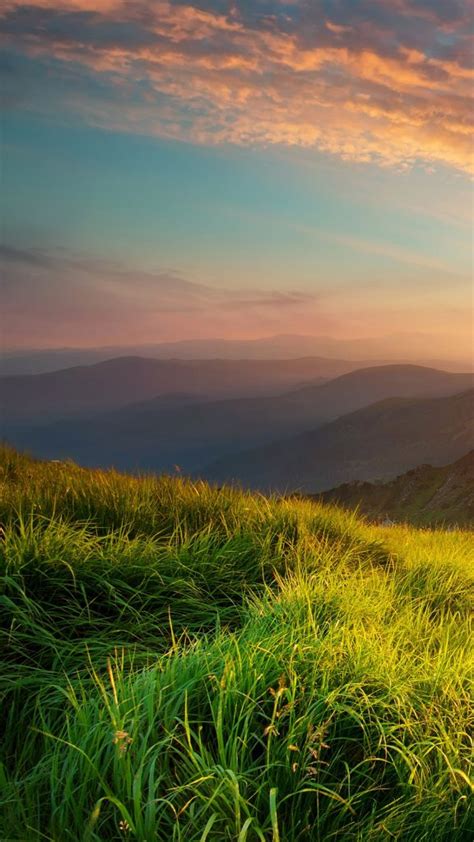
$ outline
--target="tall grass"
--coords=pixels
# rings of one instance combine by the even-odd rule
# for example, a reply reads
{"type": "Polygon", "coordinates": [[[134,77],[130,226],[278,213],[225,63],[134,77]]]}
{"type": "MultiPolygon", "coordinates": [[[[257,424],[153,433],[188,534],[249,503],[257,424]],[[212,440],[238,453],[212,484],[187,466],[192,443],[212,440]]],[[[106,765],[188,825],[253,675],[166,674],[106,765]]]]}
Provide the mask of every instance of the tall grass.
{"type": "Polygon", "coordinates": [[[110,472],[88,472],[71,464],[39,463],[4,447],[0,457],[1,653],[0,839],[67,842],[130,839],[186,842],[327,840],[464,842],[473,836],[470,779],[474,717],[470,693],[473,663],[470,642],[473,559],[471,534],[376,528],[335,508],[305,502],[273,500],[176,478],[129,478],[110,472]]]}

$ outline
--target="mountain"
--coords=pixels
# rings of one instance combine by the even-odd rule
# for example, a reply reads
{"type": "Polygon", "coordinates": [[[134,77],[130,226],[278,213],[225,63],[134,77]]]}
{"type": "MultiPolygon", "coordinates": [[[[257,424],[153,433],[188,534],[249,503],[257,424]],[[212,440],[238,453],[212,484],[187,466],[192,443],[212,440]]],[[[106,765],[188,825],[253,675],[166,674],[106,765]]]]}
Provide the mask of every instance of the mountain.
{"type": "Polygon", "coordinates": [[[414,399],[393,398],[378,402],[363,409],[344,416],[313,431],[223,459],[203,470],[202,475],[218,483],[235,481],[252,488],[281,492],[300,491],[305,492],[326,490],[338,484],[355,480],[388,479],[419,464],[428,462],[437,466],[446,464],[462,456],[474,446],[474,388],[450,397],[414,399]]]}
{"type": "Polygon", "coordinates": [[[141,402],[165,395],[181,394],[207,399],[215,399],[276,395],[310,382],[310,388],[328,378],[334,378],[360,368],[359,364],[345,360],[310,357],[274,360],[226,359],[189,360],[173,359],[162,360],[140,357],[120,357],[93,364],[73,367],[43,374],[0,377],[0,416],[4,425],[24,421],[30,424],[45,420],[53,420],[115,409],[129,404],[141,402]]]}
{"type": "Polygon", "coordinates": [[[164,407],[160,398],[75,421],[69,420],[40,425],[6,425],[6,437],[13,443],[48,458],[73,458],[85,465],[113,465],[122,469],[171,470],[176,463],[186,471],[194,471],[223,456],[303,432],[382,398],[396,394],[406,397],[454,394],[473,385],[473,375],[454,374],[413,366],[386,366],[355,371],[323,384],[298,389],[277,396],[201,402],[195,401],[192,406],[164,407]]]}
{"type": "Polygon", "coordinates": [[[359,362],[358,368],[371,362],[378,365],[382,362],[403,364],[416,362],[423,365],[444,368],[453,371],[473,370],[472,348],[466,347],[462,360],[452,360],[451,347],[460,347],[456,337],[448,337],[445,342],[441,336],[434,344],[433,337],[420,333],[400,333],[381,337],[368,337],[352,339],[342,339],[326,336],[283,334],[251,340],[228,340],[218,339],[188,340],[170,343],[165,343],[155,346],[155,353],[167,356],[173,355],[200,358],[215,356],[228,358],[251,357],[256,359],[285,358],[304,356],[320,355],[328,358],[339,357],[359,362]],[[431,350],[436,343],[440,357],[431,360],[431,350]]]}
{"type": "MultiPolygon", "coordinates": [[[[363,365],[362,360],[385,360],[395,362],[405,361],[416,359],[425,360],[430,356],[433,345],[433,337],[420,333],[399,333],[380,337],[368,337],[352,339],[341,339],[323,335],[307,335],[281,334],[254,339],[194,339],[160,343],[150,347],[155,355],[166,357],[174,356],[188,358],[208,358],[212,357],[265,359],[292,358],[303,356],[342,357],[360,362],[359,366],[363,365]]],[[[447,337],[446,341],[439,336],[436,346],[440,352],[448,351],[445,356],[451,359],[450,348],[459,346],[459,338],[447,337]]],[[[465,357],[464,367],[470,356],[468,347],[465,357]]]]}
{"type": "Polygon", "coordinates": [[[344,484],[317,495],[322,502],[334,503],[345,508],[356,509],[372,520],[381,521],[407,522],[417,525],[454,525],[474,527],[474,449],[452,464],[440,467],[423,464],[405,473],[386,483],[375,483],[356,481],[344,484]]]}
{"type": "Polygon", "coordinates": [[[473,370],[473,361],[468,351],[455,360],[450,350],[456,343],[451,342],[445,347],[437,342],[438,354],[437,360],[432,358],[433,337],[417,334],[407,334],[374,338],[342,340],[326,336],[280,335],[248,340],[199,339],[131,346],[117,346],[90,348],[29,349],[4,352],[0,361],[0,375],[12,375],[35,374],[102,362],[112,358],[136,356],[156,359],[207,360],[211,359],[258,360],[286,360],[307,357],[321,357],[326,359],[350,361],[352,366],[322,375],[335,376],[349,370],[366,366],[393,363],[413,363],[453,371],[473,370]]]}
{"type": "Polygon", "coordinates": [[[470,373],[462,374],[450,373],[426,367],[411,365],[388,365],[359,369],[331,380],[318,387],[308,386],[300,388],[294,396],[302,406],[314,405],[315,401],[320,405],[320,416],[330,419],[389,397],[441,396],[451,394],[465,390],[474,385],[474,375],[470,373]]]}
{"type": "Polygon", "coordinates": [[[159,360],[136,357],[122,357],[91,365],[75,367],[45,374],[0,377],[0,414],[5,424],[25,419],[29,422],[45,418],[57,418],[111,409],[163,395],[176,393],[213,398],[229,396],[264,395],[279,393],[308,382],[321,382],[324,378],[336,376],[354,368],[354,364],[341,360],[326,360],[319,358],[308,358],[293,360],[159,360]]]}

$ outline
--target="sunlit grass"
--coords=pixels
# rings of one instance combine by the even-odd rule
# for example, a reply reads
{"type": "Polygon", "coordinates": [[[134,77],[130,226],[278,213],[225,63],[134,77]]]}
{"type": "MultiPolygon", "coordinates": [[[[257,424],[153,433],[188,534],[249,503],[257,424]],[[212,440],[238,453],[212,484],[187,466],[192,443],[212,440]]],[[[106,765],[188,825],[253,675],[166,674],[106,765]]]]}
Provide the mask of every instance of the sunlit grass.
{"type": "Polygon", "coordinates": [[[129,478],[110,472],[88,472],[70,464],[37,463],[4,447],[1,458],[1,656],[0,839],[5,840],[148,840],[189,842],[330,840],[464,841],[472,837],[470,770],[474,721],[471,697],[472,647],[470,643],[473,570],[472,533],[372,527],[351,514],[309,502],[279,501],[173,478],[129,478]]]}

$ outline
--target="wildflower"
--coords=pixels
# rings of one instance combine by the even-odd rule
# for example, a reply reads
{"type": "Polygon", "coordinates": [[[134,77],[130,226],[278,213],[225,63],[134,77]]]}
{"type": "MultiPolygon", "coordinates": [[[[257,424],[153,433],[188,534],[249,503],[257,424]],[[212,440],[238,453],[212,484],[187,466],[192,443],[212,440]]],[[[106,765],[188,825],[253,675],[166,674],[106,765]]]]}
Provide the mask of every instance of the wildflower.
{"type": "Polygon", "coordinates": [[[119,830],[123,833],[125,834],[130,832],[131,828],[129,824],[126,820],[120,820],[119,823],[119,830]]]}
{"type": "Polygon", "coordinates": [[[117,730],[114,734],[113,743],[117,746],[121,754],[127,753],[126,752],[133,740],[127,731],[123,730],[117,730]]]}

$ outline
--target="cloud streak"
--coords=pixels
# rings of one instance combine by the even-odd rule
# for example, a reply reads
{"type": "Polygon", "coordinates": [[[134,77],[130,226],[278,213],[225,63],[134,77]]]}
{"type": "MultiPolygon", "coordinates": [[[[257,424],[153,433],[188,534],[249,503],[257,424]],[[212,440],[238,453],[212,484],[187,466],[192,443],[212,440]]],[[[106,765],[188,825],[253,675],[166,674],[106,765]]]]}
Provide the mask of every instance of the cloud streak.
{"type": "Polygon", "coordinates": [[[389,0],[352,2],[252,0],[186,2],[97,0],[32,0],[27,4],[11,0],[2,9],[3,44],[24,63],[18,90],[10,79],[8,103],[28,101],[28,77],[37,94],[33,77],[43,79],[47,93],[40,106],[31,95],[27,106],[75,114],[99,127],[191,141],[199,144],[276,145],[309,147],[350,161],[369,162],[406,169],[421,161],[426,166],[446,165],[462,171],[472,171],[472,39],[467,1],[389,0]]]}
{"type": "Polygon", "coordinates": [[[4,246],[0,250],[0,269],[2,277],[2,343],[4,348],[118,345],[136,345],[187,338],[206,338],[223,335],[229,338],[253,338],[280,333],[319,334],[347,338],[409,330],[436,335],[437,348],[445,335],[455,331],[455,347],[451,338],[447,344],[454,353],[468,357],[472,341],[472,326],[469,312],[462,305],[464,292],[455,291],[456,279],[452,277],[449,296],[445,296],[444,287],[434,291],[429,281],[423,286],[413,284],[413,292],[401,301],[397,288],[389,289],[389,284],[369,278],[355,286],[347,283],[318,285],[317,295],[297,289],[267,289],[259,285],[251,289],[228,289],[194,282],[173,271],[145,271],[90,256],[4,246]]]}

